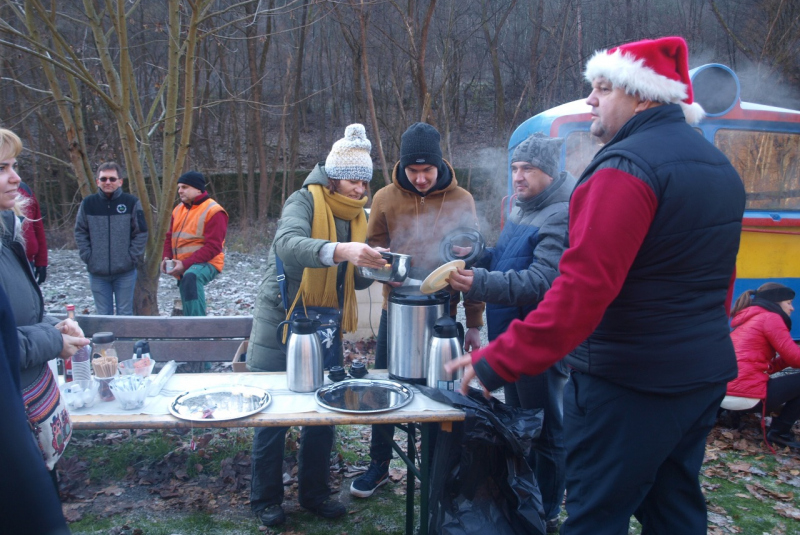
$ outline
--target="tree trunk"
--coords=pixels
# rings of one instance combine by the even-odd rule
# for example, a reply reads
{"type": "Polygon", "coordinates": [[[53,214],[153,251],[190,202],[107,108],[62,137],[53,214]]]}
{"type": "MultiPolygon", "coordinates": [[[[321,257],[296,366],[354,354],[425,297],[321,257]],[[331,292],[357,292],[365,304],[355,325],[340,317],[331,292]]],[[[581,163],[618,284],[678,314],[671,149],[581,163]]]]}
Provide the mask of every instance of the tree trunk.
{"type": "Polygon", "coordinates": [[[301,100],[302,88],[302,75],[305,43],[308,25],[307,24],[309,7],[308,0],[304,0],[300,27],[299,32],[299,43],[297,49],[297,60],[295,63],[294,86],[291,120],[291,136],[289,144],[290,153],[288,170],[289,174],[289,180],[285,187],[286,197],[294,191],[296,170],[299,152],[299,135],[300,127],[299,114],[299,108],[302,104],[301,100]]]}

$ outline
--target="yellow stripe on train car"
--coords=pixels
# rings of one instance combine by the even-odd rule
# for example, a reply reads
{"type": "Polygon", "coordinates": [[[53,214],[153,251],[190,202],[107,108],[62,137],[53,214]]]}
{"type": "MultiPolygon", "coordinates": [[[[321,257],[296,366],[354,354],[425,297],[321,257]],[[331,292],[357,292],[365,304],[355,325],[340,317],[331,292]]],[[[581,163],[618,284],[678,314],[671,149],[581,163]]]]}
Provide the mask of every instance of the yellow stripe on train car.
{"type": "Polygon", "coordinates": [[[770,227],[755,227],[747,226],[743,228],[739,252],[737,259],[737,278],[767,279],[778,278],[800,278],[800,229],[789,227],[780,228],[770,227]]]}

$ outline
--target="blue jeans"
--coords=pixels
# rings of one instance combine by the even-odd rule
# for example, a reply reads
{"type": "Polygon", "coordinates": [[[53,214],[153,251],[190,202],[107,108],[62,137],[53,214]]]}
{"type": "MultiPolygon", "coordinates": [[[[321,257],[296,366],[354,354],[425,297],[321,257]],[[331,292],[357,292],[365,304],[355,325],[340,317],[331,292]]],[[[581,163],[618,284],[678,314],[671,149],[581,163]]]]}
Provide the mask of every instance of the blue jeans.
{"type": "Polygon", "coordinates": [[[100,315],[114,315],[114,304],[116,304],[116,315],[133,315],[133,306],[134,290],[138,271],[134,269],[129,272],[121,274],[108,276],[89,274],[90,286],[95,303],[96,313],[100,315]]]}

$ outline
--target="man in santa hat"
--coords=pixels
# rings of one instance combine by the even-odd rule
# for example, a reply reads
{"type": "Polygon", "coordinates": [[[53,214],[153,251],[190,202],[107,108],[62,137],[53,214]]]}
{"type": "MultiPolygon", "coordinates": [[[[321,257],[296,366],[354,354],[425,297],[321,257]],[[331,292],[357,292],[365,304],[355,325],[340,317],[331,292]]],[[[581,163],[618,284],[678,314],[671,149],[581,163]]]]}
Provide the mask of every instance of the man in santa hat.
{"type": "Polygon", "coordinates": [[[585,74],[593,89],[586,102],[592,107],[592,133],[604,143],[578,181],[569,206],[569,246],[559,263],[560,274],[536,310],[511,324],[506,332],[486,347],[472,352],[453,366],[466,366],[464,386],[476,375],[487,390],[545,370],[564,357],[572,372],[564,393],[564,433],[567,452],[567,517],[562,534],[626,535],[632,514],[643,524],[642,534],[671,533],[686,535],[707,533],[706,505],[698,480],[707,435],[713,424],[728,381],[736,376],[737,368],[727,318],[746,195],[739,176],[725,156],[689,125],[702,119],[703,109],[693,101],[686,42],[679,36],[631,43],[595,54],[588,62],[585,74]]]}

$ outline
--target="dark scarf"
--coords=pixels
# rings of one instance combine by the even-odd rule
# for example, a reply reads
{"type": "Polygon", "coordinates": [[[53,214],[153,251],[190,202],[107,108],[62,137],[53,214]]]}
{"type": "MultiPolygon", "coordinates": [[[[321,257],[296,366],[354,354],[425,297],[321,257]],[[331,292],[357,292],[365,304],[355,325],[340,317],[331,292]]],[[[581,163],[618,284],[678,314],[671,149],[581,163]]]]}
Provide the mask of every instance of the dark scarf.
{"type": "Polygon", "coordinates": [[[415,192],[422,197],[424,197],[438,190],[446,189],[452,181],[452,176],[449,165],[442,160],[442,164],[438,168],[438,175],[437,180],[433,187],[424,193],[420,193],[413,185],[405,174],[405,168],[402,164],[398,166],[397,175],[397,180],[404,189],[415,192]]]}
{"type": "Polygon", "coordinates": [[[757,306],[765,310],[779,314],[783,320],[789,330],[791,330],[792,326],[792,322],[790,318],[777,303],[762,298],[756,297],[751,298],[751,306],[757,306]]]}

